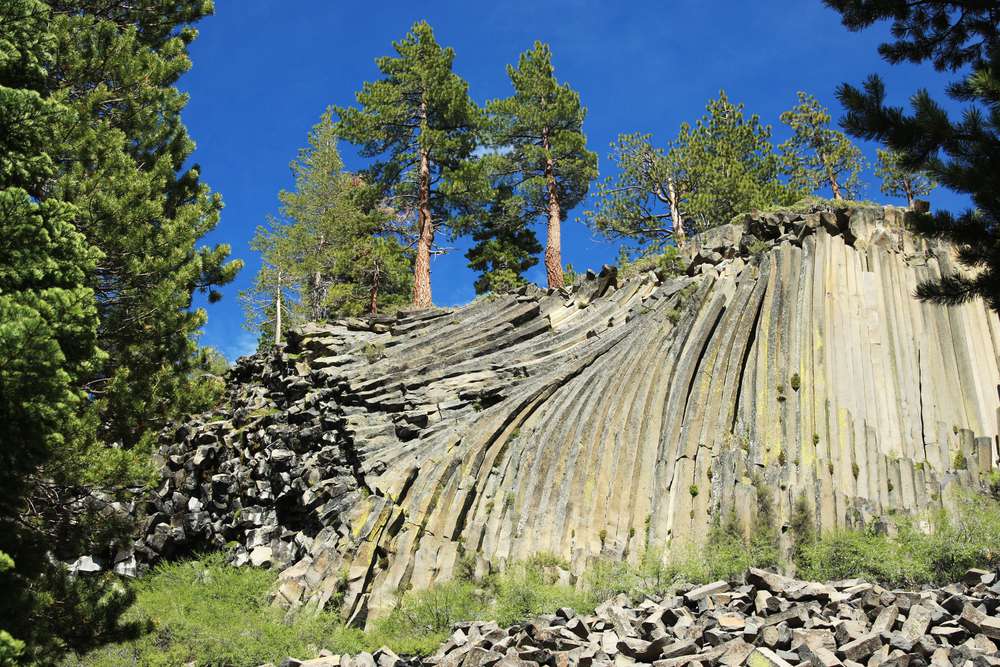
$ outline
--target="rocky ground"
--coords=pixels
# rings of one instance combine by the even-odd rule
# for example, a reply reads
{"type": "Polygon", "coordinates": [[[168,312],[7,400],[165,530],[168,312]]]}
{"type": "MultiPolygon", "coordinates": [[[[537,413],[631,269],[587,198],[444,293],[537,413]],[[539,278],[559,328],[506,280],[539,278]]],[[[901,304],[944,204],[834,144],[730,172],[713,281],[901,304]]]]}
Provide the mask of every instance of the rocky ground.
{"type": "Polygon", "coordinates": [[[995,571],[970,570],[962,581],[940,588],[915,591],[891,590],[856,579],[821,584],[802,581],[751,568],[741,585],[720,581],[696,587],[681,587],[674,596],[632,604],[623,596],[604,602],[592,615],[580,616],[568,609],[505,629],[492,622],[460,623],[435,654],[424,658],[400,658],[387,649],[353,656],[327,655],[304,661],[287,658],[282,667],[400,667],[407,664],[446,667],[534,667],[539,665],[595,667],[652,664],[661,667],[704,667],[710,665],[764,667],[991,667],[1000,665],[1000,615],[1000,579],[995,571]]]}

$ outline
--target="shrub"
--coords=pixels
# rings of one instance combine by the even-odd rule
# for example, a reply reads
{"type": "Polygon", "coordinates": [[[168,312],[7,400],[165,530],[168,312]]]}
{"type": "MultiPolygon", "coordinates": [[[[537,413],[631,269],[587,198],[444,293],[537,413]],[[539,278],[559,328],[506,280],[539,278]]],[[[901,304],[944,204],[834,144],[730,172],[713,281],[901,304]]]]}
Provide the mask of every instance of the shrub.
{"type": "MultiPolygon", "coordinates": [[[[485,611],[486,603],[481,594],[472,583],[458,579],[434,585],[419,591],[407,591],[389,616],[376,622],[373,633],[387,643],[398,647],[413,638],[438,637],[435,641],[429,642],[429,648],[434,648],[440,639],[447,635],[454,623],[480,618],[485,611]]],[[[418,643],[416,653],[422,653],[418,643]]]]}
{"type": "Polygon", "coordinates": [[[994,470],[989,472],[985,479],[985,485],[987,490],[994,499],[1000,500],[1000,471],[994,470]]]}
{"type": "Polygon", "coordinates": [[[801,492],[793,505],[789,523],[791,535],[792,561],[799,568],[802,564],[804,553],[815,541],[815,527],[811,510],[806,496],[801,492]]]}
{"type": "Polygon", "coordinates": [[[384,344],[368,341],[363,348],[363,353],[368,364],[374,364],[385,356],[384,352],[385,348],[384,344]]]}
{"type": "Polygon", "coordinates": [[[689,493],[692,498],[697,497],[699,494],[699,489],[697,485],[693,484],[689,487],[689,493]]]}
{"type": "Polygon", "coordinates": [[[577,282],[578,276],[571,263],[567,263],[563,271],[563,277],[564,285],[571,288],[577,282]]]}
{"type": "Polygon", "coordinates": [[[794,373],[790,379],[790,385],[793,390],[797,392],[800,388],[801,384],[801,380],[798,373],[794,373]]]}
{"type": "Polygon", "coordinates": [[[493,599],[492,607],[488,609],[488,615],[504,626],[513,624],[544,613],[550,613],[560,607],[569,606],[584,614],[592,610],[594,605],[593,597],[585,590],[580,590],[568,585],[560,584],[555,577],[547,574],[537,562],[528,561],[521,563],[515,563],[505,571],[495,576],[489,584],[489,592],[493,599]]]}
{"type": "Polygon", "coordinates": [[[966,458],[964,452],[961,450],[957,450],[953,458],[953,468],[956,470],[964,470],[968,467],[966,458]]]}
{"type": "Polygon", "coordinates": [[[1000,561],[1000,505],[988,498],[969,494],[958,498],[958,510],[956,516],[949,517],[942,509],[930,515],[931,533],[919,531],[911,522],[901,521],[897,536],[889,537],[870,528],[862,530],[844,530],[823,536],[803,549],[801,574],[810,578],[831,579],[862,577],[890,585],[909,586],[921,584],[942,584],[957,580],[971,567],[993,567],[1000,561]]]}

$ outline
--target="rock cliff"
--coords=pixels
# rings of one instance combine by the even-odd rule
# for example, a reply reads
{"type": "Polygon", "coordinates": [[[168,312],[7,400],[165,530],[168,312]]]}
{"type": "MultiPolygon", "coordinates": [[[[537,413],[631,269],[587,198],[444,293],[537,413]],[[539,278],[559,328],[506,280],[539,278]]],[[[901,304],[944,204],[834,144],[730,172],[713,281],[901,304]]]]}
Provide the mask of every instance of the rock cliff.
{"type": "MultiPolygon", "coordinates": [[[[579,572],[594,557],[637,558],[647,546],[700,540],[715,514],[734,507],[746,524],[758,489],[768,491],[783,521],[797,497],[806,496],[821,529],[871,522],[889,514],[948,504],[952,488],[975,484],[996,462],[1000,321],[979,302],[948,308],[922,304],[911,296],[919,280],[955,270],[950,249],[928,245],[906,233],[902,208],[813,206],[797,211],[753,215],[700,235],[686,275],[668,278],[649,271],[623,280],[612,267],[587,277],[565,293],[533,290],[478,300],[465,307],[400,313],[397,317],[313,325],[292,333],[283,349],[242,359],[231,373],[227,403],[219,413],[195,418],[163,434],[163,486],[145,508],[149,516],[135,554],[140,560],[235,542],[238,561],[284,567],[277,599],[283,605],[317,607],[336,601],[355,623],[386,609],[397,590],[450,578],[460,559],[484,570],[540,552],[554,552],[579,572]]],[[[122,553],[118,568],[129,568],[129,555],[122,553]]]]}

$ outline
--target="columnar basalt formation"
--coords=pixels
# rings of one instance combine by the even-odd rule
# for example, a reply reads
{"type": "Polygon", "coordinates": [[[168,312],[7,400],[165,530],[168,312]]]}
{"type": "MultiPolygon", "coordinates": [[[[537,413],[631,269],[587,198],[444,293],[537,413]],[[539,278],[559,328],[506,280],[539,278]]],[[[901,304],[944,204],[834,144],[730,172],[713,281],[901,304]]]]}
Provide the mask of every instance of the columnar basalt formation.
{"type": "Polygon", "coordinates": [[[610,267],[563,292],[523,291],[479,300],[465,307],[404,313],[392,318],[313,325],[291,333],[284,349],[240,360],[231,375],[228,403],[219,414],[195,419],[164,435],[164,485],[152,502],[139,559],[206,545],[238,544],[237,561],[283,565],[278,602],[293,607],[323,607],[335,600],[356,623],[391,606],[396,591],[449,578],[464,554],[482,571],[540,552],[554,552],[579,572],[595,557],[637,558],[645,548],[699,540],[717,514],[734,508],[748,524],[757,492],[769,493],[782,521],[799,495],[806,497],[821,529],[866,523],[895,511],[911,512],[948,504],[952,488],[975,485],[996,463],[1000,322],[979,302],[947,308],[919,303],[912,295],[920,280],[956,270],[949,248],[929,246],[906,232],[904,209],[856,206],[835,209],[819,205],[796,212],[756,214],[702,234],[692,250],[688,275],[668,278],[649,271],[624,280],[610,267]]]}

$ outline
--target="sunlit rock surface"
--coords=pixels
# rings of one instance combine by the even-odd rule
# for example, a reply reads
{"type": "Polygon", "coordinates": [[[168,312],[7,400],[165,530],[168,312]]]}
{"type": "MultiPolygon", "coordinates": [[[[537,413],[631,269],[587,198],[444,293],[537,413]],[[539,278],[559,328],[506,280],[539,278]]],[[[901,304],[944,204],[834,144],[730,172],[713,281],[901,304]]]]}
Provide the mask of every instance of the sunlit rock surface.
{"type": "Polygon", "coordinates": [[[947,308],[920,303],[912,297],[918,282],[956,269],[948,248],[931,247],[904,231],[904,209],[866,207],[816,208],[800,213],[757,214],[705,233],[689,252],[689,275],[662,278],[650,271],[622,280],[612,268],[588,276],[567,292],[536,291],[480,299],[465,307],[402,313],[398,317],[314,325],[292,333],[284,350],[242,359],[231,374],[228,403],[218,415],[202,416],[164,434],[164,485],[151,505],[139,560],[237,542],[237,561],[284,566],[277,602],[291,607],[342,604],[345,616],[359,622],[392,606],[396,591],[450,578],[462,554],[474,554],[480,572],[542,551],[557,554],[579,573],[594,557],[637,558],[647,546],[700,540],[715,515],[733,508],[749,523],[760,478],[784,521],[798,495],[806,496],[821,529],[861,524],[895,511],[911,512],[948,503],[955,486],[975,484],[996,462],[999,321],[979,302],[947,308]]]}

